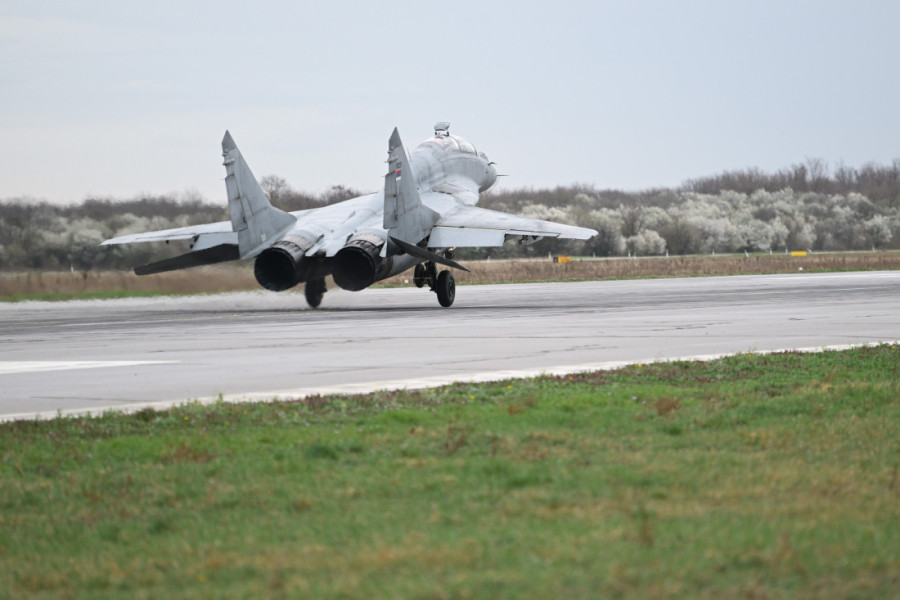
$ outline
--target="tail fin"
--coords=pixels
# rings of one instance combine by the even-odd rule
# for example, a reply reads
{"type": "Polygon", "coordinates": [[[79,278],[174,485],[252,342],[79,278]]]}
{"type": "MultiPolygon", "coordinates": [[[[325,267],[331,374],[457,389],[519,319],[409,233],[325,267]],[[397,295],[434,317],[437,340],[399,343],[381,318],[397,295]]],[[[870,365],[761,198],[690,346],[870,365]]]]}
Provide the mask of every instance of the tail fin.
{"type": "Polygon", "coordinates": [[[423,205],[418,192],[415,175],[411,170],[408,158],[402,144],[397,128],[394,129],[389,141],[389,160],[390,170],[385,177],[384,200],[384,228],[389,230],[390,236],[415,245],[428,236],[439,217],[438,213],[423,205]]]}
{"type": "Polygon", "coordinates": [[[237,232],[240,259],[251,258],[276,242],[296,222],[296,217],[272,206],[237,147],[230,134],[227,130],[221,144],[227,174],[225,179],[233,231],[237,232]]]}

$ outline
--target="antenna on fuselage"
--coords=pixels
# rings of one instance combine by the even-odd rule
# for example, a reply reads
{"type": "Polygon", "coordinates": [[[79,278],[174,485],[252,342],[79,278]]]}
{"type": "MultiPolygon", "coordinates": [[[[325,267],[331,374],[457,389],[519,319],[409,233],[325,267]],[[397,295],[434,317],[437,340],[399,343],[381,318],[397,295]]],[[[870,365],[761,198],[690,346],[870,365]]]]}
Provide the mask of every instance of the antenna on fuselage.
{"type": "Polygon", "coordinates": [[[449,132],[450,122],[438,122],[434,124],[435,137],[445,137],[449,136],[449,132]]]}

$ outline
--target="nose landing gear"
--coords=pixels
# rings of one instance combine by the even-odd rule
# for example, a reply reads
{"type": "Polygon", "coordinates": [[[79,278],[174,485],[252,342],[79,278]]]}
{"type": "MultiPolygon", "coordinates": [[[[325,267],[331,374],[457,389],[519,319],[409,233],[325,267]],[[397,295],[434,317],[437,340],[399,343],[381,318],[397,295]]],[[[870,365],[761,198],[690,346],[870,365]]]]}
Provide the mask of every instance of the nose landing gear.
{"type": "Polygon", "coordinates": [[[315,309],[321,304],[324,294],[327,290],[324,278],[319,279],[313,279],[306,282],[305,287],[305,296],[308,303],[311,308],[315,309]]]}
{"type": "MultiPolygon", "coordinates": [[[[428,278],[428,273],[426,268],[423,263],[418,263],[414,269],[413,282],[417,288],[421,288],[427,283],[429,283],[428,278]]],[[[434,263],[428,263],[432,265],[432,268],[434,268],[434,263]]]]}

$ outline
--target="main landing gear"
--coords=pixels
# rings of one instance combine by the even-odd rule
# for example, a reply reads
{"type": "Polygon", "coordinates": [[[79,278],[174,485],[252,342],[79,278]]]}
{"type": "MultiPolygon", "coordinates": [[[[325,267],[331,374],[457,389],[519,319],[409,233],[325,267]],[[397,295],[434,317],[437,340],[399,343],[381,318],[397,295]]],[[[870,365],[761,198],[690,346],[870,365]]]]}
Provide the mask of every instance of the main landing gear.
{"type": "Polygon", "coordinates": [[[426,261],[415,266],[413,277],[413,282],[418,288],[422,288],[425,284],[429,284],[430,290],[437,294],[440,305],[444,307],[450,307],[453,303],[455,299],[455,278],[450,270],[444,270],[439,273],[437,271],[436,264],[432,261],[426,261]]]}
{"type": "Polygon", "coordinates": [[[305,287],[305,296],[308,304],[311,308],[315,309],[321,304],[324,294],[327,290],[324,278],[319,279],[313,279],[306,282],[305,287]]]}

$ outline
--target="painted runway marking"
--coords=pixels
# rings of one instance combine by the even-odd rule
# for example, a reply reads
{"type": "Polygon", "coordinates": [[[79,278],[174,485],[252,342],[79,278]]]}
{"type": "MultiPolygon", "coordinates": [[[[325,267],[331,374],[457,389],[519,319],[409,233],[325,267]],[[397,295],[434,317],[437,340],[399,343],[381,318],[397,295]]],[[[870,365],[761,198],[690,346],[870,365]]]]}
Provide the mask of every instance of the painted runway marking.
{"type": "Polygon", "coordinates": [[[69,370],[103,368],[163,364],[171,364],[176,361],[0,361],[0,375],[69,370]]]}

